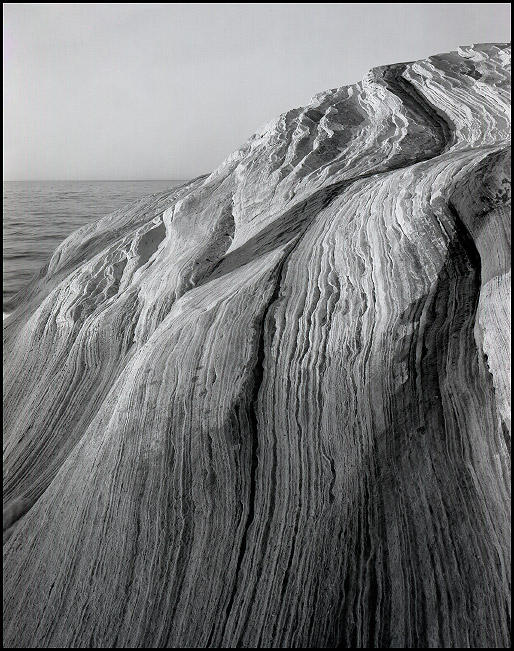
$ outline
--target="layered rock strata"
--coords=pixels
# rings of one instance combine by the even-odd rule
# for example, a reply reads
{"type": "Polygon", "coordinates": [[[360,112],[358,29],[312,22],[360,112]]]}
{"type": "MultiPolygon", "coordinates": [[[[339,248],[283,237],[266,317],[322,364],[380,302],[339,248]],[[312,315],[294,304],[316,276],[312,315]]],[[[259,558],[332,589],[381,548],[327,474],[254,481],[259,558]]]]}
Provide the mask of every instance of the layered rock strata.
{"type": "Polygon", "coordinates": [[[7,647],[300,648],[501,648],[509,645],[510,545],[510,269],[509,46],[487,43],[416,62],[375,68],[358,84],[321,93],[306,107],[289,111],[261,129],[213,173],[144,200],[77,231],[58,248],[36,280],[14,300],[12,315],[4,321],[4,642],[7,647]]]}

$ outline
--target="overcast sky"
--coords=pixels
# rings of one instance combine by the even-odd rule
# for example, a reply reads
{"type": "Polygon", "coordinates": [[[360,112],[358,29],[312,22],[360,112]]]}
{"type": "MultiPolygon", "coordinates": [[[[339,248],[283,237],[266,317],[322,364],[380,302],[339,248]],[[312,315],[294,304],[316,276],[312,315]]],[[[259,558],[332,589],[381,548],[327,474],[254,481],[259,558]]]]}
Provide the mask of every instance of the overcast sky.
{"type": "Polygon", "coordinates": [[[78,4],[4,3],[4,179],[186,179],[214,170],[222,160],[266,122],[290,108],[305,105],[316,92],[359,81],[372,66],[414,60],[476,42],[509,41],[510,3],[382,4],[367,3],[181,4],[78,4]]]}

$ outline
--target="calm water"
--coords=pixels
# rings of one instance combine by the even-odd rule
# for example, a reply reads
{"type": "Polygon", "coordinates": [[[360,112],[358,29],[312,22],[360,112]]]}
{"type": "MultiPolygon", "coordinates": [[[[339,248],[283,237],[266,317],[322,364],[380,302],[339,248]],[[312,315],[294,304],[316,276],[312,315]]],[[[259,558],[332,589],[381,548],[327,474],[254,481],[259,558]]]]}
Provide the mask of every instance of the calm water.
{"type": "Polygon", "coordinates": [[[182,181],[87,181],[3,182],[3,303],[5,307],[7,301],[26,285],[45,263],[56,248],[68,235],[84,224],[93,221],[145,196],[173,187],[182,181]]]}

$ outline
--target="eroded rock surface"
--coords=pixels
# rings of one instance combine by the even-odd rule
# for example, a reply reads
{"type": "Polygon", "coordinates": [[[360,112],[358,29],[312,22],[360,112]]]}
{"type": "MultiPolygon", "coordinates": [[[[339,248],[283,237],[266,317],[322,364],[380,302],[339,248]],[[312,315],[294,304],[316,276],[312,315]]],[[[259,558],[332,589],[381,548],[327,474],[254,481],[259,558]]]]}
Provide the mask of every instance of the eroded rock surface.
{"type": "Polygon", "coordinates": [[[289,111],[261,129],[212,174],[144,200],[77,231],[60,246],[38,278],[15,301],[12,315],[4,321],[4,638],[6,647],[333,648],[509,647],[510,335],[510,179],[509,136],[510,47],[487,43],[416,62],[373,69],[360,84],[320,93],[307,107],[289,111]]]}

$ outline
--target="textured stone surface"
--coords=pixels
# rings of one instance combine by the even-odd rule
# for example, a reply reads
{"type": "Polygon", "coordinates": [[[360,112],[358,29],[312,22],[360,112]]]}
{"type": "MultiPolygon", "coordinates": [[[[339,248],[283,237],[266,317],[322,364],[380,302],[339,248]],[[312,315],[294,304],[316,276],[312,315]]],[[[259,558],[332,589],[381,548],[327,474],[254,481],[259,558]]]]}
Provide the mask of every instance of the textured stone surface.
{"type": "Polygon", "coordinates": [[[261,129],[212,174],[142,201],[76,232],[62,244],[4,322],[4,503],[4,634],[7,647],[359,647],[504,647],[509,645],[510,320],[509,47],[504,45],[478,45],[418,62],[374,68],[361,83],[318,94],[307,107],[289,111],[261,129]]]}

